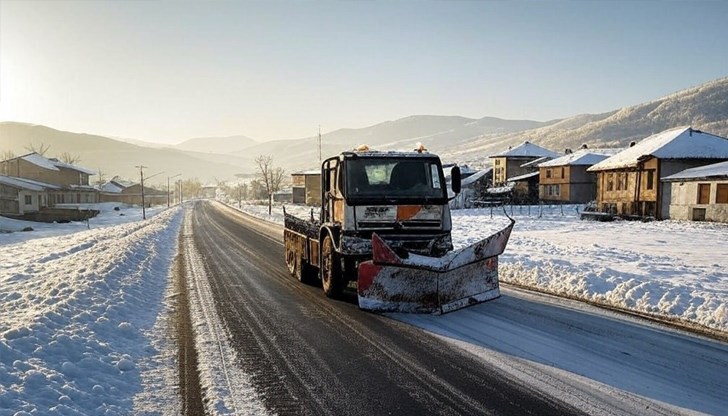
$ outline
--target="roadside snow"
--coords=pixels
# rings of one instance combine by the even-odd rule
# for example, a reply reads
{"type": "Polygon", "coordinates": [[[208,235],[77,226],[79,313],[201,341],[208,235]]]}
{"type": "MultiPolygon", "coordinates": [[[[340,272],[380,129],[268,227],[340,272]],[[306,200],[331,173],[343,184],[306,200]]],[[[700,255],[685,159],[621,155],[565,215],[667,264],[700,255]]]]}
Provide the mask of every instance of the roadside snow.
{"type": "MultiPolygon", "coordinates": [[[[169,338],[170,269],[177,250],[177,239],[182,217],[180,208],[175,208],[159,212],[147,221],[139,221],[141,209],[125,208],[126,216],[112,215],[92,220],[90,230],[83,224],[32,224],[37,231],[0,234],[0,415],[49,414],[178,414],[176,351],[169,338]],[[57,237],[31,238],[48,235],[62,235],[57,237]],[[113,226],[114,221],[129,223],[113,226]]],[[[2,227],[25,225],[2,219],[2,227]]]]}

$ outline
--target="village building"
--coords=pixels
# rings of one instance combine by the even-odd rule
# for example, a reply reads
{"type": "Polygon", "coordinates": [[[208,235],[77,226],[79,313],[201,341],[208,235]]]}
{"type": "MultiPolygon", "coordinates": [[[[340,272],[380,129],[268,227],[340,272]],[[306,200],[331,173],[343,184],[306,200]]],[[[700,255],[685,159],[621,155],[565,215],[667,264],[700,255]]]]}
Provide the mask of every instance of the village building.
{"type": "Polygon", "coordinates": [[[669,185],[671,194],[669,215],[671,219],[701,221],[711,221],[728,223],[728,161],[688,169],[664,178],[663,182],[669,185]]]}
{"type": "Polygon", "coordinates": [[[144,201],[144,205],[147,207],[155,205],[161,205],[168,204],[168,192],[145,186],[143,194],[141,185],[137,183],[133,183],[121,180],[115,177],[115,178],[100,186],[101,191],[99,197],[100,202],[114,202],[132,205],[142,205],[142,198],[144,201]]]}
{"type": "Polygon", "coordinates": [[[319,170],[312,170],[308,171],[298,172],[292,174],[292,203],[298,204],[315,205],[320,205],[321,201],[321,174],[319,170]]]}
{"type": "Polygon", "coordinates": [[[573,152],[567,149],[567,154],[562,156],[539,164],[539,199],[546,202],[561,203],[587,203],[596,199],[596,174],[587,171],[588,168],[612,156],[623,149],[591,149],[583,148],[573,152]]]}
{"type": "Polygon", "coordinates": [[[26,179],[57,186],[47,190],[47,206],[51,207],[61,204],[98,203],[98,191],[89,184],[89,175],[95,175],[94,171],[60,161],[54,158],[47,158],[35,152],[0,162],[0,175],[26,179]]]}
{"type": "Polygon", "coordinates": [[[272,198],[273,202],[285,203],[292,202],[293,193],[292,192],[292,188],[287,188],[273,193],[272,198]]]}
{"type": "Polygon", "coordinates": [[[689,168],[728,160],[728,139],[687,127],[679,127],[650,136],[628,148],[588,168],[586,172],[594,172],[597,176],[597,207],[602,212],[623,216],[652,217],[658,219],[670,218],[671,191],[669,182],[661,182],[661,179],[689,168]]]}
{"type": "MultiPolygon", "coordinates": [[[[488,168],[480,170],[469,169],[466,165],[466,170],[461,181],[461,192],[450,201],[450,207],[456,209],[476,207],[483,197],[492,181],[492,168],[488,168]]],[[[450,174],[446,175],[448,193],[451,192],[450,174]]]]}
{"type": "Polygon", "coordinates": [[[538,202],[539,190],[539,171],[533,171],[518,176],[507,178],[505,187],[511,189],[511,197],[510,202],[517,204],[533,204],[538,202]]]}
{"type": "Polygon", "coordinates": [[[525,174],[533,173],[534,167],[529,163],[539,160],[542,162],[548,160],[543,158],[555,158],[561,156],[557,153],[526,141],[518,146],[496,154],[489,157],[493,160],[493,184],[496,186],[502,185],[509,181],[509,178],[515,178],[525,174]]]}
{"type": "Polygon", "coordinates": [[[200,193],[200,197],[204,198],[208,198],[212,199],[216,198],[218,186],[217,185],[213,185],[209,184],[210,185],[203,185],[201,188],[200,193]]]}
{"type": "Polygon", "coordinates": [[[35,213],[48,206],[48,192],[60,190],[59,186],[22,178],[0,175],[0,215],[15,216],[23,216],[29,213],[35,213]]]}

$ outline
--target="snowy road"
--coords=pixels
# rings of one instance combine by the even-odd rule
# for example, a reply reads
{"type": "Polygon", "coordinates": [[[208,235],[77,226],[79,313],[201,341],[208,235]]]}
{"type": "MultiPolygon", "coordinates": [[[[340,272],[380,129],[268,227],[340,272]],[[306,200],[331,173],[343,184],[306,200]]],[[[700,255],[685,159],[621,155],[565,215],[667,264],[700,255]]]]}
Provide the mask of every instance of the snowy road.
{"type": "MultiPolygon", "coordinates": [[[[192,238],[183,241],[185,261],[193,269],[190,273],[194,315],[206,315],[212,322],[197,330],[203,334],[200,355],[203,388],[212,399],[207,411],[214,414],[248,414],[262,411],[249,398],[257,395],[270,413],[352,415],[392,414],[407,415],[438,414],[580,414],[575,409],[518,381],[503,376],[498,368],[483,364],[479,358],[408,325],[378,315],[360,312],[353,301],[331,301],[323,297],[320,288],[302,285],[289,275],[283,262],[282,233],[279,226],[257,220],[219,204],[199,202],[189,220],[192,238]],[[211,297],[218,315],[212,314],[211,297]]],[[[185,223],[184,236],[190,231],[185,223]]]]}
{"type": "Polygon", "coordinates": [[[240,413],[241,406],[252,412],[266,411],[282,414],[434,414],[560,414],[584,412],[590,414],[722,414],[728,406],[724,388],[728,382],[728,346],[565,300],[513,290],[505,290],[503,298],[444,316],[390,315],[397,320],[358,311],[353,297],[348,303],[326,300],[318,288],[302,285],[288,275],[282,258],[281,227],[249,217],[218,204],[198,203],[188,222],[185,256],[191,269],[193,307],[197,298],[197,313],[212,315],[213,303],[221,318],[210,317],[208,336],[202,340],[209,352],[200,351],[203,385],[215,399],[207,410],[215,414],[240,413]],[[228,363],[223,377],[214,370],[206,378],[204,370],[222,359],[228,363]],[[251,400],[239,400],[239,396],[259,398],[261,408],[251,408],[251,400]]]}

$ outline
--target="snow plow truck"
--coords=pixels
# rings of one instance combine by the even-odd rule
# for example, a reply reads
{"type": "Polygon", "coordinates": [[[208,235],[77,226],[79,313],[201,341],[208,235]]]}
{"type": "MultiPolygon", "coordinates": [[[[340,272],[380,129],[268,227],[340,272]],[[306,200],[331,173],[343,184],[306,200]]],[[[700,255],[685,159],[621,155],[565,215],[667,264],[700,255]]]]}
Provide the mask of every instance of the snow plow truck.
{"type": "MultiPolygon", "coordinates": [[[[498,256],[504,251],[514,224],[512,219],[507,227],[470,246],[454,251],[451,236],[451,218],[447,185],[440,158],[420,146],[412,152],[372,151],[366,145],[322,161],[321,168],[321,208],[317,219],[311,210],[311,218],[300,218],[284,212],[284,230],[285,258],[289,271],[302,282],[312,282],[318,277],[327,297],[338,298],[351,281],[356,282],[359,307],[365,310],[387,312],[445,313],[499,297],[498,256]]],[[[460,191],[460,169],[455,165],[451,170],[451,191],[456,196],[460,191]]]]}

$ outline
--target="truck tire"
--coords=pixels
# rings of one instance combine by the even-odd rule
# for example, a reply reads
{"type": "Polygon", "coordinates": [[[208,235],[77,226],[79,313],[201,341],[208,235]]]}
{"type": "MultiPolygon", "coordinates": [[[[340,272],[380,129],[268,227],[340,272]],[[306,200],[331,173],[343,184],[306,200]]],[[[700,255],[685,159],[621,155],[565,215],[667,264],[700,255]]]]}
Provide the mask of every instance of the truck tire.
{"type": "Polygon", "coordinates": [[[333,241],[330,235],[326,235],[322,241],[321,256],[321,266],[320,271],[322,286],[325,295],[330,298],[336,298],[340,297],[344,288],[346,283],[342,275],[340,258],[334,247],[333,241]]]}
{"type": "Polygon", "coordinates": [[[297,274],[297,269],[300,268],[300,264],[296,260],[297,255],[295,251],[291,248],[289,243],[287,241],[286,245],[286,249],[285,258],[288,269],[291,275],[296,276],[297,274]]]}

